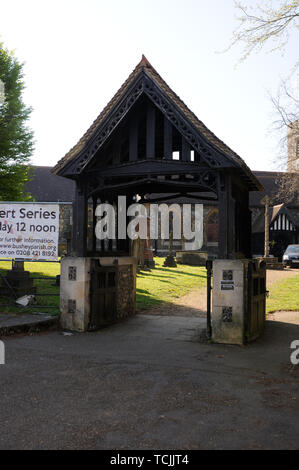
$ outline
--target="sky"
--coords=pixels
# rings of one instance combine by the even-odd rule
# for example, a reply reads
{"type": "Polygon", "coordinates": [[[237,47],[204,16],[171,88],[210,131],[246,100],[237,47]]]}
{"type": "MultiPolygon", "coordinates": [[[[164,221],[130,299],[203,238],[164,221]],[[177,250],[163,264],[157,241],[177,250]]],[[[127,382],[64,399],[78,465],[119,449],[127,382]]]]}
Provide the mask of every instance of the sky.
{"type": "Polygon", "coordinates": [[[298,59],[298,33],[292,33],[284,54],[264,51],[250,56],[248,60],[238,65],[242,47],[235,47],[227,52],[221,53],[229,44],[232,34],[238,23],[236,18],[238,13],[232,0],[53,0],[0,0],[0,39],[24,65],[25,83],[24,100],[33,110],[29,124],[35,135],[35,149],[32,159],[32,164],[52,166],[73,147],[126,79],[144,54],[168,84],[208,128],[244,159],[252,170],[277,170],[277,156],[279,144],[279,136],[270,130],[275,117],[268,93],[276,94],[281,78],[285,77],[298,59]]]}

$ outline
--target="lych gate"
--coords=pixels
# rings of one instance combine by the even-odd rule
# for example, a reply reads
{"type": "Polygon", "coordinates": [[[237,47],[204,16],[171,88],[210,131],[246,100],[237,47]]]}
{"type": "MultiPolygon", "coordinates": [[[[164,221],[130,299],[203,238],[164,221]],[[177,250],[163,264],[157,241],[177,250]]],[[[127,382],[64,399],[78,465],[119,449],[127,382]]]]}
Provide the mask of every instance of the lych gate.
{"type": "Polygon", "coordinates": [[[76,198],[73,209],[72,257],[66,258],[62,274],[62,316],[67,327],[83,330],[104,324],[105,320],[96,313],[95,309],[109,309],[109,289],[115,289],[115,318],[120,318],[133,312],[135,304],[135,274],[130,241],[126,239],[104,241],[98,240],[95,235],[95,208],[99,203],[107,202],[116,205],[118,195],[126,196],[127,207],[135,200],[137,193],[141,198],[140,202],[158,201],[150,198],[150,194],[160,194],[159,200],[167,201],[182,196],[194,201],[218,201],[219,213],[219,259],[251,258],[251,216],[248,205],[249,191],[263,190],[260,184],[242,159],[213,134],[188,108],[169,87],[143,55],[141,61],[86,133],[64,158],[58,162],[53,171],[57,174],[76,181],[76,198]],[[101,293],[99,302],[90,311],[89,288],[93,292],[96,283],[101,293]],[[81,301],[76,293],[77,289],[72,281],[82,282],[81,301]],[[112,268],[110,274],[101,275],[99,266],[112,268]],[[70,279],[69,268],[76,269],[76,279],[70,279]],[[87,278],[98,271],[98,283],[87,278]],[[124,288],[130,283],[132,295],[124,288]],[[65,275],[67,282],[63,285],[65,275]]]}

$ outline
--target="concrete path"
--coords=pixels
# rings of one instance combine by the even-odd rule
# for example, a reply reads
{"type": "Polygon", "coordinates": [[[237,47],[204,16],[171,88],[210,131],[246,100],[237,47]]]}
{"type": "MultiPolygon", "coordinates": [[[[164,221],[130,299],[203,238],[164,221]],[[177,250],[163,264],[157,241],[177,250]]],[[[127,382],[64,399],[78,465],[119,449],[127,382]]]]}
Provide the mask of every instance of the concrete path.
{"type": "Polygon", "coordinates": [[[20,314],[6,313],[8,314],[0,313],[0,338],[3,336],[7,336],[19,333],[25,333],[38,332],[42,330],[50,329],[58,325],[58,317],[53,316],[46,314],[20,314]]]}
{"type": "Polygon", "coordinates": [[[264,336],[256,342],[244,348],[199,342],[199,332],[205,321],[195,317],[178,317],[139,315],[125,322],[93,333],[64,336],[58,332],[30,336],[5,338],[6,365],[0,365],[0,412],[1,420],[0,449],[233,449],[294,449],[299,447],[299,368],[290,363],[290,343],[299,337],[299,324],[268,320],[264,336]]]}
{"type": "Polygon", "coordinates": [[[286,268],[283,270],[267,270],[267,287],[271,286],[273,283],[281,281],[287,278],[299,275],[299,270],[297,267],[296,269],[292,268],[286,268]]]}
{"type": "MultiPolygon", "coordinates": [[[[207,304],[206,299],[207,297],[206,288],[202,287],[194,290],[183,296],[177,299],[173,299],[173,302],[165,305],[161,308],[160,306],[153,307],[143,312],[149,315],[183,316],[186,316],[206,318],[206,314],[207,304]]],[[[267,288],[268,288],[275,283],[285,279],[299,274],[299,269],[287,268],[283,270],[267,270],[267,288]]]]}

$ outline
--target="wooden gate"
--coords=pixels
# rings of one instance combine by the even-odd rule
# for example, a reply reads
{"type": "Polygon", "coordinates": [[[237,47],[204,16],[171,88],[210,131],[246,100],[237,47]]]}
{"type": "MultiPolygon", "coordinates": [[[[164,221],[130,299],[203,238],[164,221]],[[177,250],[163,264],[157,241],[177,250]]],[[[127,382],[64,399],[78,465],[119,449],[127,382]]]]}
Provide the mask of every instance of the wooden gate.
{"type": "Polygon", "coordinates": [[[117,266],[100,266],[96,260],[93,260],[91,268],[90,295],[90,315],[89,330],[95,330],[101,327],[112,323],[116,321],[117,317],[116,301],[117,297],[117,266]]]}
{"type": "Polygon", "coordinates": [[[265,261],[260,261],[252,260],[254,261],[249,261],[247,271],[247,309],[245,333],[247,337],[247,341],[251,341],[259,337],[263,330],[265,325],[266,315],[265,316],[266,306],[266,297],[267,293],[266,288],[266,265],[265,261]]]}

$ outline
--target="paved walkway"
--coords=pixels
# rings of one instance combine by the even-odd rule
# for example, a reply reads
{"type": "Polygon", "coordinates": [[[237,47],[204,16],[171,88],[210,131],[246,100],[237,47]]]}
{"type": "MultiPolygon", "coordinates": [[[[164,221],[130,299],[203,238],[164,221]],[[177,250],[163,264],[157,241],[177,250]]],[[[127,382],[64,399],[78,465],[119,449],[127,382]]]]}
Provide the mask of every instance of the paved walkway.
{"type": "MultiPolygon", "coordinates": [[[[281,312],[269,315],[264,336],[254,343],[242,348],[234,346],[208,344],[202,337],[205,321],[204,291],[198,290],[178,300],[175,305],[152,310],[146,315],[141,314],[123,323],[92,333],[64,336],[59,332],[5,338],[6,364],[0,366],[0,412],[1,420],[0,449],[242,449],[299,449],[299,367],[290,363],[290,345],[293,340],[299,340],[299,312],[281,312]]],[[[1,314],[0,327],[5,324],[39,322],[38,316],[6,317],[1,314]]],[[[284,277],[297,274],[297,270],[278,272],[268,271],[268,284],[284,277]]]]}
{"type": "Polygon", "coordinates": [[[299,270],[297,267],[296,269],[292,268],[286,268],[283,270],[267,270],[267,287],[271,286],[273,283],[281,281],[287,278],[292,277],[296,275],[299,275],[299,270]]]}
{"type": "Polygon", "coordinates": [[[19,333],[25,333],[38,332],[42,330],[49,329],[57,326],[58,321],[58,317],[53,316],[46,314],[41,313],[33,314],[28,314],[24,313],[22,314],[6,313],[8,314],[0,313],[0,337],[5,336],[11,335],[19,333]]]}
{"type": "MultiPolygon", "coordinates": [[[[143,312],[149,315],[155,315],[178,316],[186,316],[206,318],[206,311],[207,307],[206,300],[206,288],[202,287],[194,290],[182,297],[173,300],[173,302],[165,305],[162,310],[160,306],[150,308],[143,312]]],[[[282,270],[267,270],[267,288],[274,284],[274,283],[299,274],[299,269],[294,269],[289,268],[282,270]]]]}
{"type": "Polygon", "coordinates": [[[5,338],[6,365],[0,365],[0,412],[1,420],[0,449],[232,449],[294,449],[299,447],[299,368],[290,363],[290,342],[299,338],[299,324],[268,320],[264,335],[256,342],[246,347],[214,345],[199,341],[199,333],[205,319],[196,318],[138,315],[126,322],[92,333],[64,336],[57,331],[40,335],[5,338]]]}

